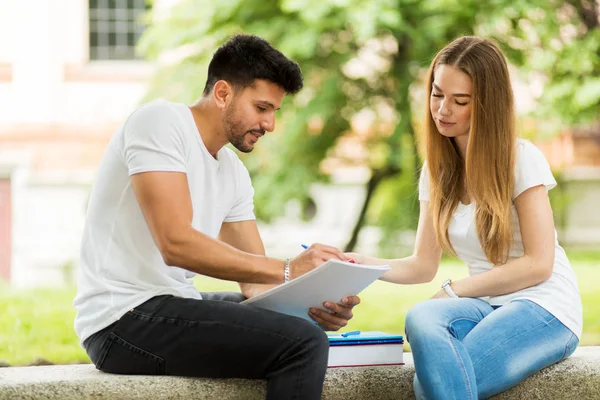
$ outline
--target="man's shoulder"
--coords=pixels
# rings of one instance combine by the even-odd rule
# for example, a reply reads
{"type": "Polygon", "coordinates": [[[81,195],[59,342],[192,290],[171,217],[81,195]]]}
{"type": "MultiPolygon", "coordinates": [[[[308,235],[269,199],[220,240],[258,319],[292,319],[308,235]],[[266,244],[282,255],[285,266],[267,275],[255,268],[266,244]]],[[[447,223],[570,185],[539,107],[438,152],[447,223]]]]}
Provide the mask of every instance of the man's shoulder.
{"type": "Polygon", "coordinates": [[[155,122],[159,121],[163,122],[179,120],[179,111],[181,107],[185,107],[183,104],[170,102],[162,99],[158,99],[143,104],[134,110],[131,115],[128,122],[135,122],[140,121],[155,122]]]}

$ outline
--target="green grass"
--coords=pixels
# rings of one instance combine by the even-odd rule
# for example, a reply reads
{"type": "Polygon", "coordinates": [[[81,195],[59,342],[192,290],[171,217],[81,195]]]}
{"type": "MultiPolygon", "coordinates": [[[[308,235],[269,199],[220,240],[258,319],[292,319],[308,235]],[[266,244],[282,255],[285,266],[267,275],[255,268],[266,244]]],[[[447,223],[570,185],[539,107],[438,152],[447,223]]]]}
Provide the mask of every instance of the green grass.
{"type": "Polygon", "coordinates": [[[90,362],[84,350],[80,348],[77,337],[73,329],[73,322],[75,315],[75,311],[72,306],[72,301],[75,294],[75,289],[63,289],[59,290],[49,289],[16,290],[5,287],[0,287],[0,361],[4,361],[12,365],[26,365],[39,358],[43,358],[52,362],[62,364],[84,362],[90,362]]]}
{"type": "MultiPolygon", "coordinates": [[[[0,360],[13,365],[27,365],[40,358],[59,364],[90,362],[87,356],[80,347],[73,329],[74,310],[71,303],[76,289],[54,289],[16,290],[6,287],[0,287],[0,360]]],[[[432,296],[448,276],[456,279],[466,275],[466,269],[460,262],[445,259],[435,280],[431,283],[420,285],[396,285],[377,281],[361,294],[362,304],[355,308],[355,316],[343,331],[354,330],[378,330],[402,334],[404,330],[404,317],[409,308],[415,304],[432,296]]],[[[568,252],[579,282],[584,308],[584,329],[581,345],[600,345],[600,292],[597,288],[600,280],[600,252],[568,252]]],[[[202,277],[196,279],[196,286],[203,291],[238,291],[238,284],[202,277]]]]}

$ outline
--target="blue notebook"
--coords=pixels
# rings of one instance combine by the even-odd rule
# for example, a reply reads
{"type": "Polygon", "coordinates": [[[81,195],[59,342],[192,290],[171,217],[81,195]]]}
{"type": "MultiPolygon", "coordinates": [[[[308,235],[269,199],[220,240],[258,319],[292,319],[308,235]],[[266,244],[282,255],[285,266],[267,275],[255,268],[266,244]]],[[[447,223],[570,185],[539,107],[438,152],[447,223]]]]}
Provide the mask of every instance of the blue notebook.
{"type": "Polygon", "coordinates": [[[391,344],[404,343],[403,336],[401,335],[393,334],[377,331],[365,331],[363,332],[356,331],[340,334],[328,334],[328,337],[330,346],[362,345],[379,344],[391,344]]]}

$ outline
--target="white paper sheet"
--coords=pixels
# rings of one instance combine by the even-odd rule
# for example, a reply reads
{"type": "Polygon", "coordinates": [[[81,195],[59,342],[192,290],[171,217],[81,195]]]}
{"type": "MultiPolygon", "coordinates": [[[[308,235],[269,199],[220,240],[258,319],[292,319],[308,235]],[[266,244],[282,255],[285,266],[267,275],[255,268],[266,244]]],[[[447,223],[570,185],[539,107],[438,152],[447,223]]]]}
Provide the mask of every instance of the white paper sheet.
{"type": "Polygon", "coordinates": [[[358,264],[336,260],[329,260],[313,270],[297,278],[269,290],[242,303],[306,319],[312,321],[308,314],[308,309],[313,306],[326,310],[322,304],[327,301],[337,303],[344,297],[358,294],[387,271],[390,267],[386,265],[370,265],[358,264]]]}

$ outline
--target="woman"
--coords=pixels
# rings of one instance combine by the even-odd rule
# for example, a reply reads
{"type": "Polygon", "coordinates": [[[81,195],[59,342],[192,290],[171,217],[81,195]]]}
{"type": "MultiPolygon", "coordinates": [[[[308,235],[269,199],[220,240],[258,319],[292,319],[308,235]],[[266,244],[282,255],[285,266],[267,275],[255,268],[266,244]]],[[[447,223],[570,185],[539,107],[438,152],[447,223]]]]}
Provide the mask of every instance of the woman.
{"type": "Polygon", "coordinates": [[[389,282],[411,284],[431,281],[437,272],[443,249],[452,252],[468,265],[469,277],[458,280],[446,280],[436,296],[411,308],[406,319],[406,334],[412,349],[416,371],[414,387],[418,399],[467,399],[486,398],[506,390],[534,373],[571,355],[578,344],[582,329],[581,302],[576,280],[564,251],[557,242],[547,191],[556,185],[548,164],[541,152],[529,142],[515,138],[514,104],[506,61],[500,50],[490,41],[476,37],[461,37],[448,45],[437,54],[431,65],[426,90],[428,94],[428,116],[425,124],[427,145],[426,158],[419,184],[420,216],[414,253],[407,258],[387,260],[351,254],[358,262],[370,264],[390,264],[392,268],[381,278],[389,282]]]}

